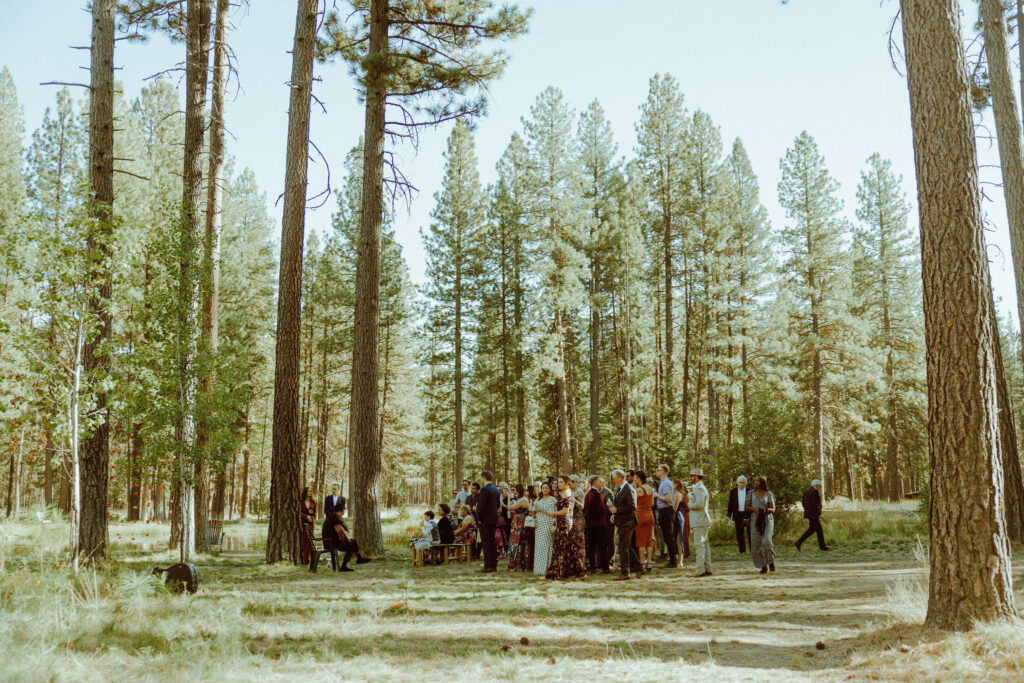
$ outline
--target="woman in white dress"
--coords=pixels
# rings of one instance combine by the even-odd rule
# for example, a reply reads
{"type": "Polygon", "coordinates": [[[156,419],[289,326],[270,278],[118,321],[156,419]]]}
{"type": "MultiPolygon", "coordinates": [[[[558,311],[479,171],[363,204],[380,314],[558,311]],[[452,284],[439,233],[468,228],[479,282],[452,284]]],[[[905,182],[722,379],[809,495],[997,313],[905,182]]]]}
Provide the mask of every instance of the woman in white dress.
{"type": "MultiPolygon", "coordinates": [[[[552,557],[552,531],[556,518],[546,514],[536,514],[536,521],[534,555],[534,563],[533,570],[535,575],[545,576],[552,557]]],[[[556,503],[550,485],[546,482],[541,485],[541,494],[535,504],[535,509],[547,511],[553,514],[556,510],[556,503]]]]}

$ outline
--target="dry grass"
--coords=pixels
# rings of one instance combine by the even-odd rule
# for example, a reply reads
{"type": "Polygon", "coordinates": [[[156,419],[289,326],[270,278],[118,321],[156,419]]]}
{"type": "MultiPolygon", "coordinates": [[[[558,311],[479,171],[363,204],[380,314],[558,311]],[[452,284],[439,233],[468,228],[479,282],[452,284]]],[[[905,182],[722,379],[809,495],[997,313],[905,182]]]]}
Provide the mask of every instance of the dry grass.
{"type": "MultiPolygon", "coordinates": [[[[260,548],[198,557],[201,589],[194,597],[169,594],[147,572],[174,557],[166,550],[142,550],[143,543],[165,544],[166,527],[115,524],[110,531],[116,560],[100,571],[83,571],[76,580],[50,559],[40,564],[32,545],[41,537],[44,548],[57,548],[63,541],[63,524],[0,524],[0,552],[7,562],[0,574],[0,652],[5,653],[0,680],[112,681],[119,680],[245,680],[309,676],[351,680],[531,680],[552,678],[661,681],[696,675],[721,680],[934,679],[1020,678],[1023,674],[1012,658],[1024,648],[1024,627],[1018,622],[981,627],[968,634],[947,636],[922,630],[923,555],[910,543],[878,549],[862,544],[824,555],[779,541],[778,574],[766,578],[756,574],[748,558],[726,544],[713,549],[715,576],[697,581],[687,572],[661,569],[642,580],[619,584],[602,575],[560,585],[522,574],[479,575],[475,565],[410,569],[405,547],[390,550],[386,561],[358,567],[352,574],[311,573],[299,567],[262,565],[260,548]]],[[[385,537],[398,541],[417,511],[388,520],[385,537]]],[[[227,531],[257,544],[260,527],[232,524],[227,531]]]]}

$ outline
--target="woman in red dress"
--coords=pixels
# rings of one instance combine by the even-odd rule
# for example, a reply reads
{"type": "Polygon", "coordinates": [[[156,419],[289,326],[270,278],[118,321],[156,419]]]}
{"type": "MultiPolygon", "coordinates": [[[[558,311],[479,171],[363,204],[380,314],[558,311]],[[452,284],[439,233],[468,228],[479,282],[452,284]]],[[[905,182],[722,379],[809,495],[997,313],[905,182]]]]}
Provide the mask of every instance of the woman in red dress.
{"type": "Polygon", "coordinates": [[[309,539],[312,537],[312,530],[316,520],[317,512],[316,504],[311,495],[310,489],[308,486],[304,488],[300,497],[300,521],[303,527],[309,527],[310,533],[306,533],[305,529],[301,530],[300,540],[301,558],[301,562],[305,565],[309,564],[312,547],[309,539]]]}
{"type": "Polygon", "coordinates": [[[637,471],[635,477],[634,484],[639,483],[637,490],[637,502],[636,509],[637,525],[635,531],[635,541],[639,556],[646,572],[650,572],[654,548],[653,532],[655,521],[652,510],[653,498],[653,490],[647,483],[647,476],[645,472],[637,471]]]}
{"type": "Polygon", "coordinates": [[[558,480],[559,495],[557,499],[555,512],[537,511],[556,518],[556,527],[553,534],[552,559],[546,574],[548,580],[560,580],[586,577],[586,571],[573,518],[575,502],[568,476],[560,476],[558,480]]]}

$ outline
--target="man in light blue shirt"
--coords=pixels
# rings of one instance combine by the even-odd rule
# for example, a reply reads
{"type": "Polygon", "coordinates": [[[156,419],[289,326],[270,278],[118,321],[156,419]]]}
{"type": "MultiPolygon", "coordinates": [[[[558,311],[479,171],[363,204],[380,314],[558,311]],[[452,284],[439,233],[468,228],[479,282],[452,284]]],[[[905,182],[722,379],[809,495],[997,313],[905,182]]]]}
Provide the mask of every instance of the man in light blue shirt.
{"type": "Polygon", "coordinates": [[[675,540],[674,520],[675,516],[674,505],[674,488],[670,478],[668,465],[662,464],[657,467],[657,473],[660,479],[656,497],[657,503],[658,523],[661,530],[663,539],[668,548],[669,560],[665,568],[677,568],[677,550],[675,540]]]}

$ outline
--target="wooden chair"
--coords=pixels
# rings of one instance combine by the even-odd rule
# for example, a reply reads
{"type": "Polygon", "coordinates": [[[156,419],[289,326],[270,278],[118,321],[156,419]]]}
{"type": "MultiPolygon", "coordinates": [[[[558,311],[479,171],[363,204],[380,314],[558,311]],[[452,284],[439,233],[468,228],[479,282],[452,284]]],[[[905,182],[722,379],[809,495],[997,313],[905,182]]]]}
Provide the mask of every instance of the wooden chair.
{"type": "Polygon", "coordinates": [[[223,536],[224,538],[223,524],[223,520],[209,520],[207,529],[208,533],[208,545],[212,551],[215,546],[218,551],[222,550],[223,536]]]}
{"type": "Polygon", "coordinates": [[[330,556],[331,566],[334,571],[338,571],[338,559],[336,550],[324,548],[323,539],[313,535],[312,529],[309,525],[302,523],[303,532],[310,543],[312,549],[310,555],[310,566],[309,568],[312,573],[317,573],[321,555],[327,554],[330,556]]]}

